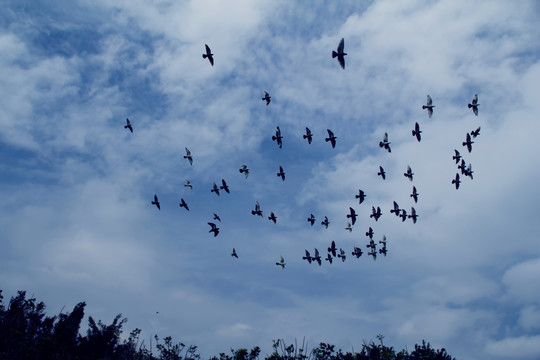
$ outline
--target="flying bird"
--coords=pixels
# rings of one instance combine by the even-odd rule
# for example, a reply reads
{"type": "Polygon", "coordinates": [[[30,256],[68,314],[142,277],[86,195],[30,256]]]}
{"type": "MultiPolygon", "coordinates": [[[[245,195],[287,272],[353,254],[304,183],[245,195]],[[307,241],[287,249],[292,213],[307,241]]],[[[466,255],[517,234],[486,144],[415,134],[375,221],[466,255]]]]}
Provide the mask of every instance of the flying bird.
{"type": "Polygon", "coordinates": [[[249,168],[247,166],[243,164],[239,170],[240,173],[244,173],[246,179],[248,178],[249,172],[249,168]]]}
{"type": "Polygon", "coordinates": [[[471,131],[471,134],[472,138],[476,138],[479,134],[480,136],[480,132],[481,128],[480,126],[475,130],[471,131]]]}
{"type": "Polygon", "coordinates": [[[265,96],[261,99],[264,101],[266,101],[266,106],[268,106],[270,104],[271,100],[271,98],[268,92],[264,91],[265,96]]]}
{"type": "Polygon", "coordinates": [[[473,100],[472,99],[472,104],[470,103],[468,104],[468,108],[472,108],[473,112],[477,117],[478,115],[478,106],[481,104],[478,104],[478,96],[479,95],[475,94],[473,100]]]}
{"type": "Polygon", "coordinates": [[[360,247],[355,246],[353,251],[352,254],[354,256],[357,258],[361,257],[363,253],[363,252],[360,247]]]}
{"type": "Polygon", "coordinates": [[[327,229],[329,224],[329,221],[326,215],[324,221],[321,222],[321,224],[325,226],[326,230],[327,229]]]}
{"type": "Polygon", "coordinates": [[[321,258],[319,254],[319,252],[317,248],[313,249],[315,250],[314,257],[313,255],[312,260],[316,261],[320,267],[321,265],[321,258]]]}
{"type": "Polygon", "coordinates": [[[278,171],[277,176],[282,178],[282,181],[286,180],[285,179],[285,172],[283,170],[282,166],[279,167],[279,173],[278,171]]]}
{"type": "Polygon", "coordinates": [[[404,174],[404,176],[408,178],[411,181],[413,181],[413,177],[414,173],[413,173],[411,168],[408,164],[407,169],[407,170],[404,174]]]}
{"type": "Polygon", "coordinates": [[[458,164],[461,158],[460,152],[455,149],[454,150],[455,154],[452,158],[454,161],[455,159],[455,163],[458,164]]]}
{"type": "Polygon", "coordinates": [[[452,184],[455,184],[456,191],[459,187],[460,183],[460,178],[458,173],[456,173],[455,179],[452,180],[452,184]]]}
{"type": "Polygon", "coordinates": [[[418,122],[415,122],[415,128],[416,129],[412,130],[412,136],[416,136],[416,137],[419,143],[421,140],[421,135],[422,131],[420,129],[418,122]]]}
{"type": "Polygon", "coordinates": [[[215,192],[218,197],[220,195],[218,186],[217,186],[215,182],[213,184],[213,189],[212,187],[211,192],[215,192]]]}
{"type": "Polygon", "coordinates": [[[213,219],[218,221],[221,222],[221,218],[215,213],[213,213],[213,219]]]}
{"type": "Polygon", "coordinates": [[[272,136],[272,140],[277,142],[278,147],[281,148],[282,148],[282,143],[283,135],[282,137],[281,132],[279,127],[280,126],[276,127],[276,132],[274,136],[272,136]]]}
{"type": "Polygon", "coordinates": [[[347,222],[347,227],[346,225],[345,230],[349,230],[347,231],[352,232],[352,230],[351,223],[349,222],[347,222]]]}
{"type": "Polygon", "coordinates": [[[211,230],[210,228],[209,232],[213,232],[214,233],[214,237],[216,237],[219,233],[219,228],[214,224],[216,223],[208,222],[209,223],[207,224],[211,226],[211,230]]]}
{"type": "Polygon", "coordinates": [[[374,250],[376,249],[376,244],[374,240],[372,239],[374,238],[370,238],[369,244],[366,245],[367,248],[370,248],[374,250]]]}
{"type": "Polygon", "coordinates": [[[413,223],[416,223],[418,216],[414,207],[411,207],[411,215],[408,215],[408,217],[412,219],[413,223]]]}
{"type": "Polygon", "coordinates": [[[306,134],[303,135],[303,139],[307,139],[308,140],[308,144],[311,144],[312,140],[312,135],[311,131],[307,126],[306,128],[306,134]]]}
{"type": "Polygon", "coordinates": [[[302,257],[303,260],[307,260],[309,264],[311,264],[312,258],[308,250],[305,250],[305,256],[302,257]]]}
{"type": "Polygon", "coordinates": [[[471,178],[472,181],[473,179],[473,175],[474,171],[472,170],[472,166],[469,162],[469,165],[465,171],[465,175],[471,178]]]}
{"type": "Polygon", "coordinates": [[[189,159],[188,160],[191,166],[193,162],[193,160],[192,155],[189,149],[186,146],[185,151],[186,151],[186,155],[184,157],[185,159],[189,159]]]}
{"type": "Polygon", "coordinates": [[[464,146],[466,146],[469,153],[472,151],[472,144],[475,142],[471,141],[471,136],[468,132],[466,136],[466,141],[461,144],[464,146]]]}
{"type": "Polygon", "coordinates": [[[184,207],[188,212],[190,210],[187,204],[183,198],[181,198],[181,202],[179,204],[180,207],[184,207]]]}
{"type": "Polygon", "coordinates": [[[385,257],[387,253],[387,249],[384,245],[380,250],[379,248],[379,253],[384,255],[385,257]]]}
{"type": "Polygon", "coordinates": [[[359,200],[359,204],[363,204],[362,203],[365,199],[366,195],[364,191],[359,189],[359,194],[354,196],[356,197],[354,198],[357,198],[359,200]]]}
{"type": "Polygon", "coordinates": [[[356,221],[357,215],[355,211],[351,206],[349,209],[350,213],[346,215],[346,217],[351,219],[352,225],[354,225],[356,221]]]}
{"type": "Polygon", "coordinates": [[[326,258],[324,260],[328,261],[331,265],[333,261],[332,255],[329,253],[328,253],[326,258]]]}
{"type": "Polygon", "coordinates": [[[222,180],[222,186],[221,184],[220,189],[224,190],[226,193],[230,193],[230,190],[225,180],[223,178],[222,180]]]}
{"type": "Polygon", "coordinates": [[[379,142],[379,146],[382,148],[384,147],[389,153],[391,152],[390,143],[392,143],[388,141],[388,134],[385,132],[384,136],[382,141],[379,142]]]}
{"type": "Polygon", "coordinates": [[[277,262],[276,263],[277,266],[281,266],[281,267],[283,270],[286,264],[283,257],[280,254],[280,260],[281,261],[277,262]]]}
{"type": "Polygon", "coordinates": [[[407,218],[407,214],[405,209],[402,209],[402,211],[401,215],[398,215],[402,218],[402,222],[404,222],[407,218]]]}
{"type": "Polygon", "coordinates": [[[238,256],[234,247],[232,250],[231,256],[237,258],[238,258],[238,256]]]}
{"type": "Polygon", "coordinates": [[[377,252],[376,247],[372,247],[372,249],[369,253],[368,251],[368,256],[372,256],[373,260],[376,260],[377,254],[377,252]]]}
{"type": "Polygon", "coordinates": [[[255,208],[256,209],[251,211],[252,215],[260,215],[258,216],[263,217],[262,211],[260,210],[260,206],[258,202],[259,201],[256,201],[255,208]]]}
{"type": "Polygon", "coordinates": [[[417,190],[415,186],[413,186],[412,192],[409,196],[413,198],[415,203],[417,203],[418,199],[419,192],[418,194],[417,190]]]}
{"type": "Polygon", "coordinates": [[[342,69],[345,69],[345,63],[344,56],[348,54],[344,52],[344,38],[342,38],[337,48],[337,53],[336,51],[332,51],[332,58],[336,58],[337,56],[337,59],[342,69]]]}
{"type": "Polygon", "coordinates": [[[214,62],[213,53],[212,55],[211,50],[208,45],[205,44],[206,52],[207,53],[202,55],[203,59],[208,58],[209,61],[212,66],[214,66],[214,62]]]}
{"type": "Polygon", "coordinates": [[[335,244],[335,240],[334,242],[333,240],[330,247],[328,247],[328,252],[332,254],[335,258],[336,257],[336,253],[337,249],[335,244]]]}
{"type": "Polygon", "coordinates": [[[366,236],[370,237],[368,238],[373,238],[374,233],[372,228],[370,226],[368,232],[366,232],[366,236]]]}
{"type": "Polygon", "coordinates": [[[312,213],[308,219],[307,217],[307,221],[310,222],[311,226],[313,226],[315,222],[315,218],[313,214],[312,213]]]}
{"type": "Polygon", "coordinates": [[[151,203],[157,207],[159,211],[160,209],[160,203],[159,203],[157,195],[155,193],[154,198],[154,199],[151,203]]]}
{"type": "Polygon", "coordinates": [[[340,255],[339,253],[337,257],[340,258],[341,258],[341,259],[343,263],[346,259],[346,254],[344,250],[340,248],[340,255]]]}
{"type": "Polygon", "coordinates": [[[185,179],[185,182],[184,187],[190,188],[188,189],[191,190],[193,189],[193,187],[191,183],[188,179],[185,179]]]}
{"type": "Polygon", "coordinates": [[[326,137],[325,140],[327,142],[331,141],[332,148],[335,148],[336,142],[337,137],[333,135],[335,134],[329,129],[327,129],[328,135],[327,139],[326,137]]]}
{"type": "Polygon", "coordinates": [[[379,173],[378,171],[377,175],[382,177],[383,179],[384,181],[386,177],[385,176],[386,174],[382,166],[379,166],[379,173]]]}
{"type": "Polygon", "coordinates": [[[374,217],[375,221],[379,221],[378,220],[382,215],[380,207],[376,207],[378,208],[376,210],[375,207],[372,206],[372,214],[370,214],[370,218],[374,217]]]}
{"type": "Polygon", "coordinates": [[[395,201],[393,201],[393,209],[389,211],[391,212],[389,213],[393,213],[397,216],[399,216],[399,214],[401,210],[399,207],[398,203],[395,201]]]}
{"type": "Polygon", "coordinates": [[[385,247],[386,247],[387,239],[386,241],[386,237],[384,234],[382,240],[379,240],[379,243],[384,245],[382,246],[385,247]]]}
{"type": "Polygon", "coordinates": [[[458,165],[458,169],[461,170],[461,175],[466,175],[467,169],[466,164],[464,159],[462,159],[460,165],[458,165]]]}
{"type": "Polygon", "coordinates": [[[133,133],[133,128],[131,124],[129,119],[127,117],[126,120],[126,125],[123,127],[128,129],[132,132],[130,133],[133,133]]]}
{"type": "Polygon", "coordinates": [[[269,215],[268,219],[271,220],[275,225],[277,221],[277,218],[273,212],[271,210],[270,217],[269,215]]]}
{"type": "Polygon", "coordinates": [[[427,109],[429,118],[431,118],[433,113],[433,109],[435,106],[436,105],[432,105],[432,100],[430,96],[431,95],[427,95],[427,104],[422,106],[422,109],[427,109]]]}

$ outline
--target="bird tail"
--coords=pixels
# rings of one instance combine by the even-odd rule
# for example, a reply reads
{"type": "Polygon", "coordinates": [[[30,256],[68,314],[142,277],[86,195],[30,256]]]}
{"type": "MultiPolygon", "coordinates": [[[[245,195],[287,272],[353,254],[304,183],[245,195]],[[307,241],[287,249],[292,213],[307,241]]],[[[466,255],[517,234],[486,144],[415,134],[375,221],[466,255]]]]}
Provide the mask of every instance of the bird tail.
{"type": "Polygon", "coordinates": [[[424,105],[423,104],[422,109],[426,109],[428,107],[424,105]]]}
{"type": "Polygon", "coordinates": [[[206,54],[202,54],[202,56],[205,60],[207,57],[207,55],[206,54]]]}
{"type": "Polygon", "coordinates": [[[334,51],[332,51],[332,58],[334,58],[338,56],[338,54],[334,51]]]}
{"type": "Polygon", "coordinates": [[[468,108],[471,108],[473,106],[470,104],[468,104],[468,108]]]}
{"type": "Polygon", "coordinates": [[[276,140],[276,136],[272,136],[272,140],[275,141],[276,140]]]}

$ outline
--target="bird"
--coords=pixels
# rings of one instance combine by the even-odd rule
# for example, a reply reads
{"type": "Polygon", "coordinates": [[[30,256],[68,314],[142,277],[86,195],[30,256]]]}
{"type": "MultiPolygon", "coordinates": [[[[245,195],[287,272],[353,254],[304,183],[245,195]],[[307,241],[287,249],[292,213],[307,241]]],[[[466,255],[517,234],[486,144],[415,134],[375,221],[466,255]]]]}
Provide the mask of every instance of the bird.
{"type": "Polygon", "coordinates": [[[329,253],[328,253],[326,258],[324,260],[328,261],[331,265],[333,261],[332,255],[329,253]]]}
{"type": "Polygon", "coordinates": [[[160,209],[160,203],[159,203],[157,195],[155,193],[154,198],[154,199],[151,203],[157,207],[159,211],[160,209]]]}
{"type": "Polygon", "coordinates": [[[216,237],[219,233],[219,228],[214,224],[216,223],[208,222],[209,223],[207,224],[211,226],[211,230],[210,228],[209,232],[213,232],[214,233],[214,237],[216,237]]]}
{"type": "Polygon", "coordinates": [[[191,183],[188,179],[185,179],[185,182],[184,187],[190,188],[188,189],[191,190],[193,189],[193,187],[191,183]]]}
{"type": "Polygon", "coordinates": [[[370,238],[369,244],[366,245],[367,248],[376,249],[376,244],[374,240],[372,239],[374,238],[370,238]]]}
{"type": "Polygon", "coordinates": [[[402,222],[404,222],[407,218],[407,214],[405,209],[402,209],[401,215],[398,215],[402,218],[402,222]]]}
{"type": "Polygon", "coordinates": [[[458,173],[456,173],[455,179],[452,180],[452,184],[456,184],[455,185],[456,190],[459,189],[460,182],[460,178],[458,173]]]}
{"type": "Polygon", "coordinates": [[[417,190],[415,186],[413,186],[412,192],[409,196],[413,198],[415,203],[417,203],[418,199],[419,192],[418,194],[417,190]]]}
{"type": "Polygon", "coordinates": [[[416,137],[419,143],[421,140],[421,135],[422,131],[420,129],[418,122],[415,122],[415,128],[416,129],[412,130],[412,136],[416,136],[416,137]]]}
{"type": "Polygon", "coordinates": [[[213,213],[213,219],[218,221],[221,222],[221,220],[220,216],[215,213],[213,213]]]}
{"type": "Polygon", "coordinates": [[[346,56],[348,54],[344,52],[344,38],[342,38],[337,48],[337,53],[336,51],[332,51],[332,58],[336,58],[337,56],[337,59],[342,69],[345,69],[345,63],[344,56],[346,56]]]}
{"type": "Polygon", "coordinates": [[[212,187],[211,192],[215,192],[218,197],[220,194],[219,189],[215,182],[213,184],[213,189],[212,187]]]}
{"type": "Polygon", "coordinates": [[[313,226],[315,222],[315,218],[313,214],[312,215],[311,213],[309,218],[307,218],[308,223],[309,221],[312,227],[313,226]]]}
{"type": "Polygon", "coordinates": [[[133,133],[133,128],[131,124],[129,119],[127,117],[126,120],[126,125],[123,127],[128,129],[132,132],[130,133],[133,133]]]}
{"type": "Polygon", "coordinates": [[[408,178],[411,181],[413,181],[413,177],[414,173],[413,173],[411,168],[408,164],[407,169],[407,170],[404,174],[404,176],[408,178]]]}
{"type": "Polygon", "coordinates": [[[347,231],[352,232],[352,230],[351,223],[349,222],[347,222],[347,227],[346,225],[345,230],[349,230],[347,231]]]}
{"type": "Polygon", "coordinates": [[[255,208],[256,209],[251,211],[252,215],[260,215],[258,216],[263,217],[262,211],[260,210],[260,206],[258,202],[259,201],[256,201],[255,208]]]}
{"type": "Polygon", "coordinates": [[[321,224],[325,226],[326,230],[327,229],[329,224],[329,221],[326,215],[324,221],[321,222],[321,224]]]}
{"type": "Polygon", "coordinates": [[[335,134],[329,129],[327,129],[328,135],[330,137],[325,138],[325,141],[328,142],[330,141],[333,149],[334,147],[335,149],[336,141],[337,137],[333,135],[335,134]]]}
{"type": "Polygon", "coordinates": [[[244,173],[246,179],[248,178],[249,172],[250,169],[246,166],[248,165],[243,164],[239,170],[240,173],[244,173]]]}
{"type": "Polygon", "coordinates": [[[375,221],[379,221],[378,220],[382,215],[380,207],[376,207],[378,208],[376,210],[375,207],[372,206],[372,214],[370,214],[370,218],[374,217],[375,221]]]}
{"type": "Polygon", "coordinates": [[[364,233],[370,238],[373,238],[374,233],[372,228],[370,226],[368,232],[364,233]]]}
{"type": "Polygon", "coordinates": [[[473,112],[477,117],[478,115],[478,106],[481,104],[478,104],[478,96],[479,95],[475,94],[473,100],[472,99],[472,104],[470,103],[468,104],[468,108],[472,108],[473,112]]]}
{"type": "Polygon", "coordinates": [[[283,270],[286,264],[283,257],[280,254],[280,260],[281,261],[277,262],[276,263],[277,266],[281,266],[281,267],[283,270]]]}
{"type": "Polygon", "coordinates": [[[387,240],[385,235],[384,234],[382,240],[379,240],[379,243],[384,245],[382,246],[385,247],[386,247],[387,240]]]}
{"type": "Polygon", "coordinates": [[[422,106],[422,109],[427,109],[428,113],[428,117],[431,118],[433,113],[433,109],[435,106],[436,105],[432,105],[432,100],[430,96],[431,95],[427,95],[427,104],[422,106]]]}
{"type": "Polygon", "coordinates": [[[189,159],[188,160],[191,166],[193,162],[193,160],[192,155],[189,149],[186,146],[185,151],[186,151],[186,155],[184,157],[185,159],[189,159]]]}
{"type": "Polygon", "coordinates": [[[179,204],[180,207],[184,207],[188,212],[190,210],[187,204],[183,198],[181,198],[181,202],[179,204]]]}
{"type": "Polygon", "coordinates": [[[319,254],[319,252],[317,248],[314,249],[315,252],[313,258],[312,256],[312,260],[316,261],[320,267],[321,265],[321,258],[319,254]]]}
{"type": "Polygon", "coordinates": [[[462,159],[460,165],[458,165],[458,169],[461,170],[461,175],[466,175],[466,173],[467,169],[466,164],[464,159],[462,159]]]}
{"type": "Polygon", "coordinates": [[[411,215],[408,215],[408,218],[411,218],[414,224],[415,223],[416,223],[418,216],[414,207],[411,207],[411,215]]]}
{"type": "Polygon", "coordinates": [[[334,242],[333,240],[330,247],[328,247],[328,252],[332,254],[335,258],[336,257],[336,253],[337,249],[335,244],[335,240],[334,242]]]}
{"type": "Polygon", "coordinates": [[[465,171],[465,175],[471,178],[472,181],[473,179],[473,175],[474,171],[472,170],[472,166],[469,162],[469,166],[468,166],[465,171]]]}
{"type": "Polygon", "coordinates": [[[271,220],[275,225],[277,221],[277,218],[273,212],[271,210],[270,217],[269,215],[268,219],[271,220]]]}
{"type": "Polygon", "coordinates": [[[472,151],[472,144],[475,142],[471,141],[471,136],[468,132],[466,135],[466,141],[461,144],[464,146],[466,146],[469,153],[472,151]]]}
{"type": "Polygon", "coordinates": [[[305,250],[305,256],[302,257],[302,259],[308,261],[309,264],[311,264],[312,258],[308,250],[305,250]]]}
{"type": "Polygon", "coordinates": [[[480,126],[475,130],[471,131],[471,134],[472,138],[476,138],[479,134],[480,136],[480,132],[481,128],[480,126]]]}
{"type": "Polygon", "coordinates": [[[286,180],[285,179],[285,172],[283,170],[282,166],[279,167],[279,173],[278,171],[277,176],[282,178],[282,181],[286,180]]]}
{"type": "Polygon", "coordinates": [[[361,248],[355,246],[353,251],[352,254],[354,257],[355,255],[357,259],[358,258],[362,256],[363,252],[362,252],[361,248]]]}
{"type": "Polygon", "coordinates": [[[389,213],[393,213],[397,216],[399,216],[399,214],[401,210],[399,207],[398,203],[395,201],[393,201],[393,209],[389,211],[391,212],[389,213]]]}
{"type": "Polygon", "coordinates": [[[232,250],[231,256],[237,258],[238,258],[238,256],[234,247],[232,250]]]}
{"type": "Polygon", "coordinates": [[[382,177],[383,179],[384,181],[386,177],[385,176],[386,174],[382,166],[379,166],[379,172],[376,174],[382,177]]]}
{"type": "Polygon", "coordinates": [[[268,106],[270,104],[271,100],[271,98],[268,92],[264,91],[263,91],[265,95],[262,99],[264,101],[266,101],[266,106],[268,106]]]}
{"type": "Polygon", "coordinates": [[[230,190],[225,180],[223,178],[222,180],[222,186],[221,184],[220,189],[224,190],[226,193],[230,193],[230,190]]]}
{"type": "Polygon", "coordinates": [[[355,211],[351,206],[349,209],[349,214],[346,215],[346,217],[351,219],[352,225],[354,225],[356,221],[357,215],[355,211]]]}
{"type": "Polygon", "coordinates": [[[340,248],[340,255],[339,253],[337,257],[340,258],[341,258],[341,259],[343,263],[346,259],[346,254],[344,250],[340,248]]]}
{"type": "Polygon", "coordinates": [[[388,134],[385,132],[383,139],[383,140],[379,142],[379,146],[382,148],[384,147],[390,154],[391,152],[390,143],[392,143],[388,141],[388,134]]]}
{"type": "Polygon", "coordinates": [[[303,135],[303,139],[307,139],[308,140],[308,144],[311,144],[312,140],[312,135],[311,131],[307,126],[306,128],[306,134],[303,135]]]}
{"type": "Polygon", "coordinates": [[[281,132],[279,127],[280,126],[276,127],[276,132],[274,136],[272,136],[272,140],[277,142],[278,147],[281,149],[282,147],[282,141],[283,137],[281,134],[281,132]]]}
{"type": "Polygon", "coordinates": [[[210,48],[207,44],[205,44],[206,52],[206,54],[202,54],[203,59],[204,58],[208,58],[209,61],[212,66],[214,66],[214,60],[213,55],[210,48]]]}
{"type": "Polygon", "coordinates": [[[384,255],[385,257],[387,253],[387,249],[384,245],[380,250],[379,248],[379,253],[384,255]]]}
{"type": "Polygon", "coordinates": [[[376,260],[377,255],[377,251],[374,247],[374,249],[371,249],[373,250],[367,253],[369,254],[367,255],[372,256],[373,260],[376,260]]]}
{"type": "Polygon", "coordinates": [[[457,164],[458,164],[461,158],[461,156],[458,150],[454,149],[455,155],[451,158],[456,161],[454,162],[457,164]]]}
{"type": "Polygon", "coordinates": [[[364,191],[359,189],[359,194],[357,195],[355,195],[355,199],[356,197],[359,201],[359,204],[363,204],[361,203],[365,200],[366,196],[366,195],[364,191]]]}

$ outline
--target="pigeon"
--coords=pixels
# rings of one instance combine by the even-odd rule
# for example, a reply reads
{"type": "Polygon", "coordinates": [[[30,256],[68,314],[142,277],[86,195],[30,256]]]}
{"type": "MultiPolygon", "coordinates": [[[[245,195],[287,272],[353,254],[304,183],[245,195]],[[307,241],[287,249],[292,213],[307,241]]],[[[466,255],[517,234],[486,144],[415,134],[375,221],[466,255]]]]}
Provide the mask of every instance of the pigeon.
{"type": "Polygon", "coordinates": [[[263,217],[262,211],[260,210],[260,206],[258,202],[259,201],[256,201],[255,210],[253,210],[251,211],[252,215],[260,215],[258,216],[263,217]]]}
{"type": "Polygon", "coordinates": [[[154,198],[154,199],[151,203],[157,207],[159,211],[160,209],[160,203],[159,203],[157,195],[155,193],[154,198]]]}
{"type": "Polygon", "coordinates": [[[219,228],[214,224],[216,223],[208,222],[209,223],[207,224],[211,226],[211,230],[209,230],[209,232],[213,232],[214,233],[214,237],[216,237],[219,233],[219,228]]]}
{"type": "Polygon", "coordinates": [[[313,255],[312,260],[316,261],[320,267],[321,265],[321,257],[320,257],[318,249],[315,248],[314,251],[315,249],[314,257],[313,255]]]}
{"type": "Polygon", "coordinates": [[[372,214],[370,214],[370,218],[374,217],[375,221],[379,221],[378,220],[382,215],[380,207],[376,207],[378,208],[376,210],[375,207],[372,206],[372,214]]]}
{"type": "Polygon", "coordinates": [[[399,206],[396,201],[393,201],[393,209],[389,211],[391,212],[389,213],[393,213],[397,216],[399,216],[399,214],[401,210],[399,207],[399,206]]]}
{"type": "Polygon", "coordinates": [[[246,179],[248,178],[249,172],[249,168],[247,166],[243,164],[239,170],[240,173],[244,173],[246,179]]]}
{"type": "Polygon", "coordinates": [[[180,207],[184,207],[188,212],[190,210],[187,204],[183,198],[181,198],[181,202],[179,204],[180,207]]]}
{"type": "Polygon", "coordinates": [[[208,58],[209,61],[212,66],[214,66],[214,62],[213,53],[212,55],[211,50],[208,45],[205,44],[206,52],[206,54],[203,54],[202,57],[204,58],[208,58]]]}
{"type": "Polygon", "coordinates": [[[468,104],[468,108],[472,108],[473,112],[477,117],[478,115],[478,106],[481,104],[478,104],[478,96],[479,95],[475,94],[473,100],[472,99],[472,104],[470,103],[468,104]]]}
{"type": "Polygon", "coordinates": [[[460,183],[460,178],[458,173],[456,173],[455,179],[452,180],[452,184],[455,184],[456,191],[459,187],[460,183]]]}
{"type": "Polygon", "coordinates": [[[357,215],[355,211],[351,206],[349,209],[350,213],[346,215],[346,217],[351,219],[352,225],[354,225],[356,221],[357,215]]]}
{"type": "Polygon", "coordinates": [[[435,106],[436,105],[432,105],[432,100],[430,96],[431,95],[427,95],[427,104],[422,106],[422,109],[427,109],[429,118],[431,118],[433,113],[433,109],[435,106]]]}
{"type": "Polygon", "coordinates": [[[193,189],[193,187],[191,183],[188,179],[185,179],[185,182],[184,187],[190,188],[188,189],[191,190],[193,189]]]}
{"type": "Polygon", "coordinates": [[[311,264],[312,258],[308,250],[305,250],[305,256],[302,257],[303,260],[307,260],[309,264],[311,264]]]}
{"type": "Polygon", "coordinates": [[[330,141],[333,149],[334,147],[335,149],[336,141],[337,137],[333,135],[335,134],[329,129],[327,129],[328,135],[330,137],[325,138],[325,141],[328,142],[330,141]]]}
{"type": "Polygon", "coordinates": [[[230,193],[230,190],[225,180],[223,178],[222,180],[222,186],[221,184],[220,189],[224,190],[226,193],[230,193]]]}
{"type": "Polygon", "coordinates": [[[415,186],[413,186],[412,192],[409,196],[413,198],[415,203],[417,203],[418,199],[418,197],[419,193],[417,191],[415,186]]]}
{"type": "Polygon", "coordinates": [[[462,159],[460,164],[457,168],[461,170],[461,175],[466,175],[467,169],[466,164],[464,159],[462,159]]]}
{"type": "Polygon", "coordinates": [[[217,186],[215,182],[213,184],[213,189],[212,187],[211,192],[215,192],[218,197],[220,195],[218,186],[217,186]]]}
{"type": "Polygon", "coordinates": [[[368,238],[373,238],[374,233],[372,228],[370,226],[368,232],[366,232],[366,236],[370,237],[368,238]]]}
{"type": "Polygon", "coordinates": [[[387,239],[386,241],[386,237],[384,234],[382,240],[379,240],[379,243],[384,245],[382,246],[385,247],[386,247],[387,239]]]}
{"type": "Polygon", "coordinates": [[[329,253],[328,253],[326,258],[324,260],[328,261],[331,265],[333,261],[332,255],[329,253]]]}
{"type": "Polygon", "coordinates": [[[271,98],[268,92],[264,91],[265,96],[261,99],[264,101],[266,101],[266,106],[268,106],[270,104],[271,100],[271,98]]]}
{"type": "Polygon", "coordinates": [[[388,140],[388,134],[385,132],[384,136],[382,141],[379,142],[379,145],[382,149],[383,147],[390,153],[391,153],[390,142],[388,140]]]}
{"type": "Polygon", "coordinates": [[[328,252],[332,254],[335,258],[336,257],[336,253],[337,249],[335,245],[335,241],[332,241],[331,245],[332,246],[328,247],[328,252]]]}
{"type": "Polygon", "coordinates": [[[346,254],[344,250],[340,248],[340,255],[339,253],[337,257],[340,258],[341,258],[341,259],[343,263],[346,259],[346,254]]]}
{"type": "Polygon", "coordinates": [[[413,177],[414,173],[413,173],[411,168],[408,164],[407,169],[407,170],[404,174],[404,176],[408,178],[411,181],[413,181],[413,177]]]}
{"type": "Polygon", "coordinates": [[[347,231],[352,232],[352,230],[351,223],[349,222],[347,222],[347,227],[346,225],[345,230],[349,230],[347,231]]]}
{"type": "Polygon", "coordinates": [[[221,222],[221,220],[220,216],[215,213],[213,213],[213,219],[218,221],[221,222]]]}
{"type": "Polygon", "coordinates": [[[282,143],[283,135],[282,137],[281,132],[279,127],[280,126],[276,127],[276,131],[275,136],[272,136],[272,140],[277,142],[278,147],[281,149],[282,147],[282,143]]]}
{"type": "Polygon", "coordinates": [[[476,138],[479,134],[480,136],[480,132],[481,128],[480,126],[475,130],[471,131],[471,134],[472,138],[476,138]]]}
{"type": "Polygon", "coordinates": [[[366,245],[367,248],[376,249],[376,244],[374,240],[372,239],[374,238],[370,238],[369,244],[366,245]]]}
{"type": "Polygon", "coordinates": [[[234,247],[232,250],[231,256],[237,258],[238,258],[238,256],[234,247]]]}
{"type": "Polygon", "coordinates": [[[416,137],[419,143],[421,140],[421,135],[422,131],[420,129],[418,122],[415,122],[415,128],[416,129],[412,130],[412,136],[416,136],[416,137]]]}
{"type": "Polygon", "coordinates": [[[326,230],[327,229],[329,224],[329,221],[326,215],[324,221],[321,222],[321,224],[325,226],[326,230]]]}
{"type": "Polygon", "coordinates": [[[281,266],[281,267],[283,270],[286,264],[283,257],[280,254],[280,260],[281,261],[277,262],[276,263],[277,266],[281,266]]]}
{"type": "Polygon", "coordinates": [[[464,146],[466,146],[469,153],[472,151],[472,144],[475,142],[471,141],[471,136],[468,132],[466,135],[466,141],[461,144],[464,146]]]}
{"type": "Polygon", "coordinates": [[[311,144],[312,140],[312,135],[311,131],[307,126],[306,129],[306,133],[307,134],[303,135],[303,139],[307,139],[308,140],[308,144],[311,144]]]}
{"type": "Polygon", "coordinates": [[[455,163],[458,164],[461,158],[460,152],[455,149],[454,150],[455,154],[452,158],[454,161],[455,159],[455,163]]]}
{"type": "Polygon", "coordinates": [[[387,250],[385,246],[383,246],[380,250],[379,248],[379,253],[384,255],[385,257],[387,253],[387,250]]]}
{"type": "Polygon", "coordinates": [[[385,174],[386,174],[382,166],[379,166],[379,172],[376,174],[382,177],[383,179],[384,181],[386,177],[385,178],[385,174]]]}
{"type": "Polygon", "coordinates": [[[356,256],[356,258],[360,258],[361,257],[363,253],[361,249],[360,248],[355,246],[354,249],[354,251],[352,253],[353,256],[356,256]]]}
{"type": "Polygon", "coordinates": [[[313,226],[315,222],[315,218],[313,214],[312,215],[311,213],[309,218],[307,218],[308,223],[309,221],[312,227],[313,226]]]}
{"type": "Polygon", "coordinates": [[[273,212],[271,210],[270,217],[269,215],[268,219],[271,220],[275,225],[277,221],[277,218],[273,212]]]}
{"type": "Polygon", "coordinates": [[[359,204],[363,204],[362,203],[365,199],[366,195],[364,191],[363,190],[359,190],[359,194],[357,195],[355,195],[355,199],[356,197],[359,201],[359,204]]]}
{"type": "Polygon", "coordinates": [[[472,170],[472,166],[469,162],[469,165],[465,171],[465,175],[471,178],[472,181],[473,179],[473,175],[474,171],[472,170]]]}
{"type": "Polygon", "coordinates": [[[402,211],[401,215],[398,215],[402,218],[402,222],[404,222],[407,218],[407,214],[405,209],[402,209],[402,211]]]}
{"type": "Polygon", "coordinates": [[[283,170],[282,166],[279,167],[279,173],[278,171],[277,176],[282,178],[282,181],[286,180],[285,179],[285,172],[283,170]]]}
{"type": "Polygon", "coordinates": [[[408,218],[411,218],[414,224],[415,223],[416,223],[418,216],[416,213],[416,211],[414,207],[411,207],[411,215],[408,215],[408,218]]]}
{"type": "Polygon", "coordinates": [[[123,127],[128,129],[132,132],[130,133],[133,133],[133,128],[131,124],[129,119],[127,117],[126,120],[126,125],[123,127]]]}
{"type": "Polygon", "coordinates": [[[193,159],[190,151],[187,147],[185,148],[186,154],[184,157],[185,159],[189,159],[188,160],[191,166],[193,162],[193,159]]]}
{"type": "Polygon", "coordinates": [[[348,54],[346,53],[344,53],[344,38],[342,38],[337,48],[337,53],[336,51],[332,51],[332,58],[336,58],[337,56],[337,59],[342,69],[345,69],[345,63],[344,56],[348,54]]]}

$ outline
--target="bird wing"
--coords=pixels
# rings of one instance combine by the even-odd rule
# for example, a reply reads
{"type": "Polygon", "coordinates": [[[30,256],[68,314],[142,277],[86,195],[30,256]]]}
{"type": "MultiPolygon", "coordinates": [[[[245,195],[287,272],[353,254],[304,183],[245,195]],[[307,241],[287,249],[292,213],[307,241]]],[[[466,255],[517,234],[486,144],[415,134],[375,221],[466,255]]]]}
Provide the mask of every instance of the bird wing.
{"type": "Polygon", "coordinates": [[[328,134],[330,139],[334,138],[334,133],[329,129],[327,129],[328,134]]]}
{"type": "Polygon", "coordinates": [[[427,105],[430,106],[432,105],[432,100],[430,96],[431,95],[427,95],[427,105]]]}
{"type": "Polygon", "coordinates": [[[343,53],[344,49],[344,39],[343,37],[340,41],[340,42],[337,48],[337,52],[339,53],[343,53]]]}
{"type": "Polygon", "coordinates": [[[210,54],[211,54],[211,50],[207,44],[205,44],[206,51],[207,55],[210,54]]]}

